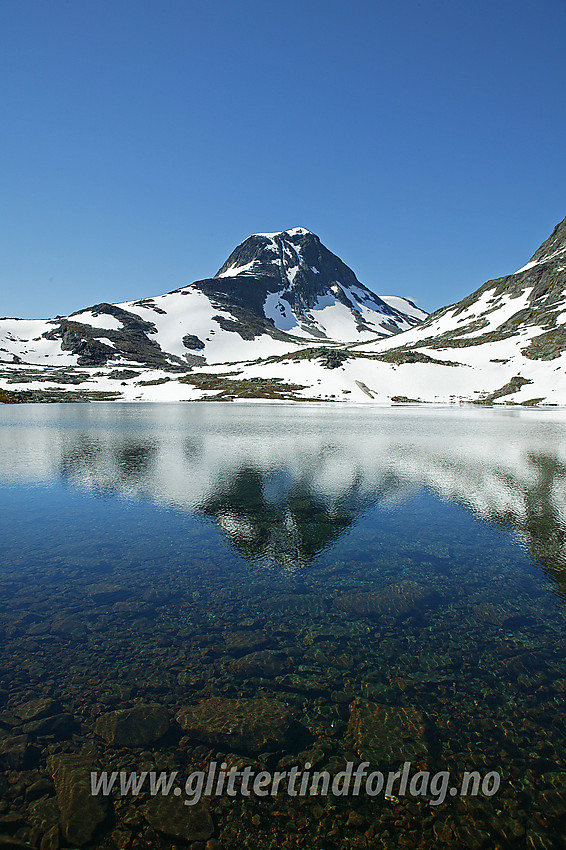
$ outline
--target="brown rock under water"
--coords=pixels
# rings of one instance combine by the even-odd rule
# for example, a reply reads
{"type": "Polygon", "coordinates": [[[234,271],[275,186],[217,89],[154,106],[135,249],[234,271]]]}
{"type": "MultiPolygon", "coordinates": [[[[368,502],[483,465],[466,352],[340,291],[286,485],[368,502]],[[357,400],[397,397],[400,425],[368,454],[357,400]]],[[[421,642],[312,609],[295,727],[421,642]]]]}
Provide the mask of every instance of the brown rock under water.
{"type": "Polygon", "coordinates": [[[292,721],[292,717],[284,704],[274,699],[253,698],[249,699],[232,699],[217,697],[212,697],[193,706],[187,706],[178,712],[176,719],[189,736],[204,743],[208,743],[239,752],[257,754],[268,750],[281,748],[285,742],[285,736],[292,721]]]}
{"type": "Polygon", "coordinates": [[[179,796],[169,795],[154,798],[142,807],[141,811],[148,823],[155,829],[170,837],[190,842],[199,841],[205,841],[213,835],[214,826],[207,802],[202,800],[191,806],[184,806],[184,800],[179,796]]]}
{"type": "Polygon", "coordinates": [[[32,721],[56,714],[60,711],[61,707],[57,701],[49,698],[39,698],[29,700],[14,709],[14,713],[23,721],[32,721]]]}
{"type": "Polygon", "coordinates": [[[289,658],[285,653],[275,651],[266,650],[250,653],[234,661],[231,665],[231,669],[236,675],[245,677],[256,676],[272,677],[281,674],[290,667],[292,663],[289,658]]]}
{"type": "Polygon", "coordinates": [[[241,656],[262,649],[270,642],[270,638],[264,633],[260,631],[250,630],[239,630],[241,631],[228,632],[225,636],[225,642],[226,650],[231,654],[235,656],[241,656]]]}
{"type": "Polygon", "coordinates": [[[113,711],[104,714],[97,718],[94,731],[109,743],[124,746],[143,746],[156,742],[167,732],[171,725],[169,714],[165,708],[156,704],[137,704],[131,708],[113,711]]]}
{"type": "Polygon", "coordinates": [[[111,798],[100,795],[92,796],[90,775],[93,768],[92,761],[79,755],[66,754],[48,757],[48,768],[54,781],[60,814],[59,821],[64,838],[71,845],[83,846],[91,840],[98,828],[108,821],[112,811],[111,798]]]}
{"type": "Polygon", "coordinates": [[[425,735],[425,720],[421,712],[409,706],[396,707],[376,703],[358,698],[351,704],[348,731],[352,738],[355,751],[364,760],[382,770],[398,766],[406,761],[411,762],[414,769],[426,769],[428,758],[428,747],[425,735]]]}
{"type": "Polygon", "coordinates": [[[344,594],[333,601],[338,609],[348,613],[363,616],[376,616],[384,614],[399,616],[407,613],[430,597],[430,591],[423,587],[411,581],[401,581],[380,591],[372,592],[353,592],[344,594]]]}

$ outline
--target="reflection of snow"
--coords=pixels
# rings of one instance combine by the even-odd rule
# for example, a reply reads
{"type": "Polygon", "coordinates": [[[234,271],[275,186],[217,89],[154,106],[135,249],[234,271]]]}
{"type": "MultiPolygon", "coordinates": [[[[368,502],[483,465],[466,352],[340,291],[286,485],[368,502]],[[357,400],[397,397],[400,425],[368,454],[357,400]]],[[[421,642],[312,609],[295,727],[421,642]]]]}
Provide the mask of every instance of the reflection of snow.
{"type": "Polygon", "coordinates": [[[279,521],[263,529],[262,549],[292,562],[299,557],[301,532],[292,506],[299,493],[318,507],[330,522],[345,510],[354,515],[373,503],[394,505],[418,488],[429,488],[443,499],[463,505],[483,519],[501,522],[530,538],[535,517],[542,512],[552,516],[553,528],[566,529],[566,417],[563,412],[475,410],[374,410],[366,407],[330,409],[314,406],[229,406],[213,405],[84,406],[40,406],[0,408],[0,481],[41,483],[63,479],[93,490],[146,500],[199,514],[217,501],[224,507],[210,510],[228,537],[252,541],[257,535],[253,512],[231,507],[230,500],[245,473],[256,488],[255,494],[267,516],[277,514],[279,521]]]}

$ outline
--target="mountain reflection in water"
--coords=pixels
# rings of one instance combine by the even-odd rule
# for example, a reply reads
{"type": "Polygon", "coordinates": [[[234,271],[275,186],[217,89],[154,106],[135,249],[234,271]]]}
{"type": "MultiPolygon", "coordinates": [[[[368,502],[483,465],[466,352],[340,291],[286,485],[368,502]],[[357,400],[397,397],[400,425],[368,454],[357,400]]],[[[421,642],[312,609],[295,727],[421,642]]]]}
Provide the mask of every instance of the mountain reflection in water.
{"type": "Polygon", "coordinates": [[[2,410],[0,424],[0,476],[4,482],[66,482],[101,493],[148,501],[213,519],[240,554],[252,560],[295,568],[309,565],[367,510],[401,503],[423,488],[472,512],[482,520],[502,526],[518,535],[566,598],[566,416],[560,411],[393,409],[372,410],[322,406],[210,405],[54,405],[2,410]]]}

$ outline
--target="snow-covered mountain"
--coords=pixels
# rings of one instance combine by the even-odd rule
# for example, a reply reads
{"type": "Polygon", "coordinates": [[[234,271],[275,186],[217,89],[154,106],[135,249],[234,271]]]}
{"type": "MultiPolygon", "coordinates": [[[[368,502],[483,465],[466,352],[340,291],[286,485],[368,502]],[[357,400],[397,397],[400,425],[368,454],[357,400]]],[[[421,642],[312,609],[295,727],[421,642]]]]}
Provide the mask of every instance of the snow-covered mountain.
{"type": "Polygon", "coordinates": [[[170,401],[247,399],[349,401],[360,403],[454,403],[544,405],[566,405],[566,218],[525,265],[513,274],[488,282],[466,298],[428,316],[407,299],[375,295],[310,232],[301,227],[275,234],[256,234],[239,245],[215,276],[164,295],[115,305],[99,304],[68,317],[45,321],[0,320],[0,401],[43,401],[108,399],[170,401]],[[70,393],[65,384],[81,385],[70,393]]]}
{"type": "Polygon", "coordinates": [[[67,316],[45,321],[0,319],[0,359],[30,364],[96,366],[133,364],[137,366],[185,369],[189,366],[239,361],[296,350],[309,341],[353,342],[386,337],[415,326],[428,315],[408,300],[397,297],[382,299],[358,281],[353,271],[321,243],[318,237],[302,227],[282,232],[252,235],[236,248],[216,275],[160,296],[116,304],[101,303],[67,316]]]}

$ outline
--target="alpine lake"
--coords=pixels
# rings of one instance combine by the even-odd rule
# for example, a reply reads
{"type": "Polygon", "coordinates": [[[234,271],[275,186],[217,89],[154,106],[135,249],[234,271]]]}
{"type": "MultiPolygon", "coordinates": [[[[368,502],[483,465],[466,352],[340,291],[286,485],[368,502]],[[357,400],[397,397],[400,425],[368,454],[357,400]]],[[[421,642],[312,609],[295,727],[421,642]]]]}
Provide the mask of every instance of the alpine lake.
{"type": "Polygon", "coordinates": [[[566,848],[566,412],[548,409],[408,406],[396,409],[328,404],[211,403],[5,405],[0,407],[1,555],[0,588],[0,848],[194,848],[534,848],[566,848]],[[297,789],[308,771],[335,775],[367,763],[367,774],[400,770],[448,775],[450,790],[441,781],[367,790],[364,779],[358,793],[287,793],[210,793],[189,807],[185,791],[152,794],[146,781],[137,793],[92,793],[91,774],[177,774],[177,782],[214,764],[220,770],[297,771],[297,789]],[[465,772],[478,774],[478,793],[459,793],[465,772]]]}

